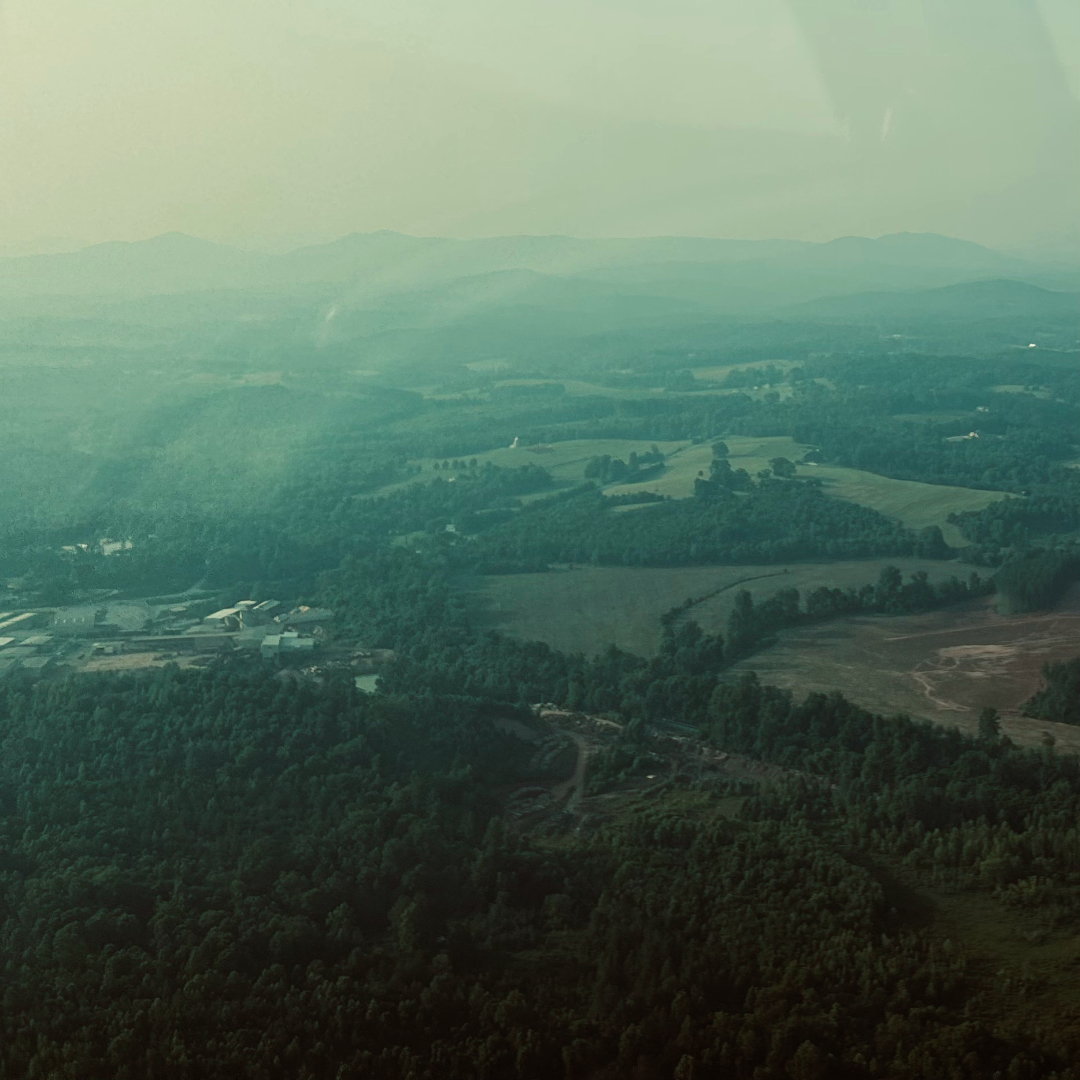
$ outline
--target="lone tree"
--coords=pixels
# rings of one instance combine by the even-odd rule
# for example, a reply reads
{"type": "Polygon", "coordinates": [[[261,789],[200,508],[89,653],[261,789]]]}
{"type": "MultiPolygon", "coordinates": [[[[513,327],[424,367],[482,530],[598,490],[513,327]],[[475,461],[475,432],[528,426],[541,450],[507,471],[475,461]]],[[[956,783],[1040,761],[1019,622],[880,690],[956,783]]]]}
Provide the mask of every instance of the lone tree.
{"type": "Polygon", "coordinates": [[[979,739],[986,742],[995,743],[1000,739],[1000,719],[998,711],[993,707],[987,706],[980,711],[978,719],[978,735],[979,739]]]}
{"type": "Polygon", "coordinates": [[[796,468],[795,464],[785,457],[777,457],[770,460],[770,465],[774,474],[779,478],[792,478],[796,476],[796,468]]]}

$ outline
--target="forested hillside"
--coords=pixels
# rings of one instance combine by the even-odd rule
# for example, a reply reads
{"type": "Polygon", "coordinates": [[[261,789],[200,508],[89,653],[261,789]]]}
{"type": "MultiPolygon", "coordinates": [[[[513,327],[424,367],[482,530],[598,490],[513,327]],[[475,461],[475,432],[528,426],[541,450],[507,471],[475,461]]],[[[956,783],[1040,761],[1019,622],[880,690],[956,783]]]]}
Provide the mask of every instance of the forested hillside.
{"type": "MultiPolygon", "coordinates": [[[[704,738],[785,765],[787,779],[761,789],[731,818],[722,786],[660,789],[631,813],[568,846],[528,838],[502,821],[491,787],[526,773],[520,744],[491,721],[508,713],[478,699],[424,694],[371,701],[346,686],[305,687],[250,667],[2,688],[4,1066],[9,1076],[320,1077],[331,1071],[360,1076],[750,1076],[759,1068],[791,1076],[1072,1076],[1080,1032],[1051,1021],[1025,1025],[969,1012],[975,982],[961,951],[898,914],[875,866],[894,865],[909,877],[989,894],[1051,927],[1073,927],[1080,886],[1074,855],[1080,784],[1075,762],[868,715],[834,696],[798,703],[751,680],[718,685],[700,714],[704,738]]],[[[650,755],[651,736],[632,726],[615,754],[650,755]]]]}

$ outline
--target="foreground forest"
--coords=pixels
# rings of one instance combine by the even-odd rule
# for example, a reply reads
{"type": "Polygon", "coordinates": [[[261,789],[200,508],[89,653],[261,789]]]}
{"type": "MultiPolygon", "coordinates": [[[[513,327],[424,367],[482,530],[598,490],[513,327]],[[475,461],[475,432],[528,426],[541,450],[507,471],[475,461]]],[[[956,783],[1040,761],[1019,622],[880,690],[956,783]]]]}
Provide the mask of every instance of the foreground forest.
{"type": "MultiPolygon", "coordinates": [[[[467,301],[440,324],[423,321],[436,293],[326,308],[337,293],[309,281],[293,298],[240,292],[47,305],[39,298],[0,321],[3,366],[0,568],[7,616],[55,619],[62,608],[126,601],[199,611],[276,598],[332,613],[299,664],[237,648],[175,664],[144,638],[139,670],[116,632],[116,672],[80,671],[82,642],[17,630],[1,648],[54,650],[37,668],[14,656],[0,682],[0,1076],[43,1080],[259,1078],[670,1080],[1077,1080],[1080,766],[1050,734],[1076,722],[1077,660],[1051,663],[1025,711],[1045,725],[1042,744],[1014,745],[989,705],[968,734],[908,716],[872,713],[836,693],[790,694],[745,671],[785,631],[854,616],[882,619],[994,602],[1002,620],[1059,604],[1080,577],[1075,318],[1067,294],[1016,281],[954,280],[912,305],[854,296],[749,318],[713,309],[690,317],[622,295],[614,313],[581,283],[516,286],[499,300],[470,278],[453,285],[467,301]],[[764,567],[768,590],[738,589],[721,629],[705,633],[693,617],[704,597],[672,592],[649,656],[601,642],[574,654],[483,625],[465,585],[495,574],[546,576],[570,567],[764,567]],[[781,575],[792,561],[813,565],[824,585],[786,589],[781,575]],[[849,567],[870,558],[882,567],[862,580],[849,567]],[[923,559],[905,574],[888,560],[923,559]]],[[[906,263],[880,276],[912,286],[931,277],[906,263]]]]}
{"type": "MultiPolygon", "coordinates": [[[[717,685],[699,712],[705,742],[784,765],[783,779],[752,791],[733,815],[724,784],[674,782],[651,790],[629,814],[570,842],[526,836],[503,820],[492,789],[529,776],[521,744],[492,722],[508,712],[478,698],[425,693],[369,699],[344,682],[318,687],[271,679],[260,667],[227,666],[211,671],[3,687],[4,1065],[8,1076],[206,1077],[575,1077],[1073,1077],[1080,1031],[1057,1016],[1031,1017],[1021,1006],[1041,989],[1034,975],[1009,990],[1020,1010],[999,1016],[960,947],[897,911],[892,875],[995,898],[1045,935],[1075,933],[1080,877],[1075,856],[1080,780],[1075,759],[1015,749],[996,736],[990,716],[980,741],[905,720],[873,717],[835,696],[797,702],[750,679],[717,685]]],[[[650,756],[651,735],[632,724],[609,755],[616,763],[650,756]]],[[[697,675],[667,676],[692,697],[697,675]]]]}

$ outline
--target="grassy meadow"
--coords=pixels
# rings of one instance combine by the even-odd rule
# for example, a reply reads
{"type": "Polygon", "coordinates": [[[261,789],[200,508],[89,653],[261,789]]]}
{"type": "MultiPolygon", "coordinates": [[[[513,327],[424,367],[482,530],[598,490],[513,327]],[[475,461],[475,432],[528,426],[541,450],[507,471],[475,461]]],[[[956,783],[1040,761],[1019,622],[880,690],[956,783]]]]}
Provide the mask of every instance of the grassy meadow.
{"type": "Polygon", "coordinates": [[[687,600],[716,594],[692,607],[692,615],[708,632],[723,631],[737,592],[744,587],[760,600],[783,588],[795,587],[803,592],[820,586],[845,587],[875,582],[883,566],[895,565],[905,574],[925,569],[932,580],[966,576],[970,569],[958,563],[896,557],[843,562],[670,568],[584,567],[556,569],[546,573],[476,577],[466,584],[471,606],[479,622],[522,638],[542,640],[560,650],[596,653],[611,643],[646,656],[655,653],[660,641],[660,615],[687,600]]]}

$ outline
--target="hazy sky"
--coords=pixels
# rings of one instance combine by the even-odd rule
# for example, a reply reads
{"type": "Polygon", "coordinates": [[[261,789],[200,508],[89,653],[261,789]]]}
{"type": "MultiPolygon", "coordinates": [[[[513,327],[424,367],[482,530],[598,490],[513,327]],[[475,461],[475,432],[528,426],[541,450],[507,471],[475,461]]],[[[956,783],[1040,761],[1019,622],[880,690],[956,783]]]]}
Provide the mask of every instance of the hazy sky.
{"type": "Polygon", "coordinates": [[[294,0],[0,0],[0,250],[15,253],[179,230],[222,241],[278,246],[382,228],[452,235],[522,232],[588,235],[687,234],[825,239],[842,234],[933,230],[1009,247],[1059,247],[1077,240],[1080,6],[1071,0],[294,0]]]}

